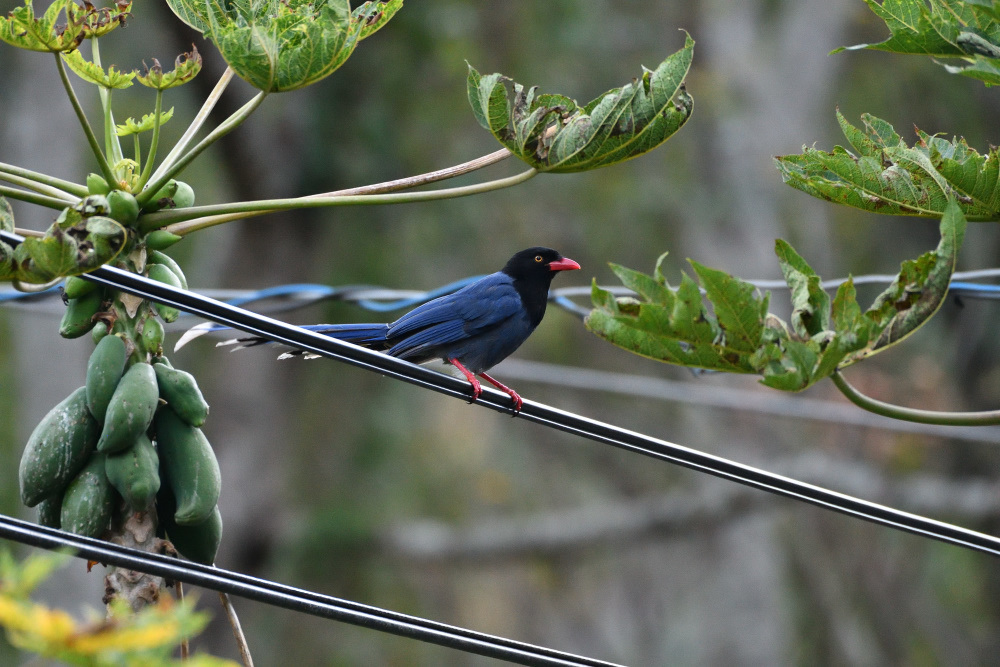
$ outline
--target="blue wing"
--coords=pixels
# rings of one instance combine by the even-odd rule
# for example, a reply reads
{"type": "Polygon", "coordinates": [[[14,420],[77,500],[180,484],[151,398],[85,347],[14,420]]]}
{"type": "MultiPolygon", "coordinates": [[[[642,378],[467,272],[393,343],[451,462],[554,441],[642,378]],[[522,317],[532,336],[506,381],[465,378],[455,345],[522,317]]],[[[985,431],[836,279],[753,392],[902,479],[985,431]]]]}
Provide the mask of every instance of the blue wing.
{"type": "Polygon", "coordinates": [[[403,358],[431,358],[447,347],[477,336],[494,329],[510,319],[523,313],[522,303],[508,275],[496,272],[458,291],[423,304],[389,325],[386,337],[391,346],[386,353],[403,358]]]}

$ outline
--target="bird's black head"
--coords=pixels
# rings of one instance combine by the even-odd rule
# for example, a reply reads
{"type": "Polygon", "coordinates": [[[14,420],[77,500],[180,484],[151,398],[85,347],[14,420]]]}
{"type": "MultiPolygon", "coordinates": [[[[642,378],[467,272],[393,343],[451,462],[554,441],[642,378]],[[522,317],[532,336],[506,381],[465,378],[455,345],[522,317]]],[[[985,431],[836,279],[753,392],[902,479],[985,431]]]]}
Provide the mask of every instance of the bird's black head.
{"type": "Polygon", "coordinates": [[[533,247],[517,252],[507,263],[501,271],[513,279],[515,288],[518,292],[533,324],[537,326],[544,314],[549,288],[552,280],[559,271],[580,269],[580,265],[573,260],[564,257],[555,250],[544,247],[533,247]]]}

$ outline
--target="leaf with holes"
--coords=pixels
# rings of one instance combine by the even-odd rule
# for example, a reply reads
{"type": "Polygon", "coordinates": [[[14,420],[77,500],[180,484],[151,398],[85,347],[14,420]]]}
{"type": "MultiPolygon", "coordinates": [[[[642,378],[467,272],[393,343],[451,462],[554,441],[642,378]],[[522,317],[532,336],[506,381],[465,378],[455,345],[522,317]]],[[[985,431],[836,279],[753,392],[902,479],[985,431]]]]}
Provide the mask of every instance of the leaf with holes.
{"type": "Polygon", "coordinates": [[[470,64],[467,82],[468,97],[477,121],[515,155],[538,170],[552,172],[579,172],[611,165],[646,153],[663,143],[682,127],[691,114],[693,102],[683,86],[693,55],[694,40],[687,34],[684,47],[664,60],[655,70],[644,69],[640,77],[625,85],[607,92],[585,105],[559,94],[537,94],[537,87],[527,88],[497,73],[482,75],[470,64]]]}
{"type": "Polygon", "coordinates": [[[934,0],[929,3],[925,0],[865,0],[872,12],[887,24],[891,36],[880,43],[862,44],[836,49],[833,53],[850,50],[871,49],[903,54],[929,55],[935,58],[946,58],[962,64],[943,64],[949,72],[978,79],[989,85],[1000,85],[1000,17],[997,5],[990,1],[934,0]]]}
{"type": "Polygon", "coordinates": [[[586,319],[586,328],[612,343],[637,354],[668,363],[736,373],[757,373],[766,386],[787,391],[801,391],[839,369],[884,350],[909,336],[933,316],[944,300],[967,223],[955,200],[948,202],[940,223],[941,239],[937,249],[903,263],[896,279],[864,313],[858,304],[853,280],[842,284],[831,301],[812,268],[786,241],[776,241],[776,253],[791,294],[792,308],[791,326],[767,311],[769,295],[760,296],[752,285],[721,271],[691,262],[701,287],[685,274],[678,288],[671,287],[662,276],[662,256],[652,276],[612,264],[612,268],[624,285],[636,293],[636,297],[617,297],[594,284],[592,291],[593,309],[586,319]]]}
{"type": "Polygon", "coordinates": [[[774,159],[785,183],[815,197],[877,213],[929,217],[941,217],[952,195],[968,220],[987,221],[1000,218],[1000,190],[998,186],[997,149],[992,149],[988,155],[980,155],[961,139],[948,140],[917,130],[918,142],[912,147],[908,146],[886,121],[865,113],[862,117],[863,129],[852,125],[837,111],[837,118],[853,152],[837,145],[830,153],[805,146],[801,155],[778,156],[774,159]]]}

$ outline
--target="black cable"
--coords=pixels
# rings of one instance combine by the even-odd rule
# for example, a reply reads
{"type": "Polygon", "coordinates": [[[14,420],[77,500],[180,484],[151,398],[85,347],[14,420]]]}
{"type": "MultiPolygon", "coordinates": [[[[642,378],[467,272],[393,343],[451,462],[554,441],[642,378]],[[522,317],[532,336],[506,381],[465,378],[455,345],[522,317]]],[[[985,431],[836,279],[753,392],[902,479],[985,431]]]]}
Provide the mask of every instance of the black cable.
{"type": "MultiPolygon", "coordinates": [[[[672,463],[893,528],[994,555],[1000,555],[1000,538],[902,511],[808,484],[726,459],[564,411],[526,399],[518,417],[636,453],[672,463]]],[[[116,268],[103,267],[84,275],[89,280],[185,311],[225,325],[293,347],[344,362],[458,398],[468,399],[469,383],[414,364],[240,309],[185,290],[180,290],[116,268]]],[[[511,414],[510,396],[485,387],[476,404],[506,414],[511,414]]],[[[0,232],[0,237],[15,245],[21,240],[17,235],[0,232]]]]}
{"type": "Polygon", "coordinates": [[[101,563],[144,572],[167,579],[222,592],[294,611],[334,620],[520,664],[545,666],[606,667],[614,664],[495,636],[325,595],[230,571],[138,550],[41,526],[0,514],[0,537],[37,547],[53,550],[69,549],[78,557],[101,563]]]}
{"type": "MultiPolygon", "coordinates": [[[[518,417],[593,440],[662,460],[894,528],[994,555],[1000,555],[1000,538],[912,514],[781,476],[756,468],[550,407],[526,399],[518,417]]],[[[458,398],[468,398],[469,387],[465,381],[395,358],[240,309],[188,291],[177,289],[113,267],[102,267],[83,276],[95,282],[165,304],[225,325],[287,345],[357,366],[458,398]]],[[[511,413],[510,396],[485,387],[476,404],[503,413],[511,413]]],[[[22,240],[16,235],[0,232],[0,237],[15,245],[22,240]]]]}

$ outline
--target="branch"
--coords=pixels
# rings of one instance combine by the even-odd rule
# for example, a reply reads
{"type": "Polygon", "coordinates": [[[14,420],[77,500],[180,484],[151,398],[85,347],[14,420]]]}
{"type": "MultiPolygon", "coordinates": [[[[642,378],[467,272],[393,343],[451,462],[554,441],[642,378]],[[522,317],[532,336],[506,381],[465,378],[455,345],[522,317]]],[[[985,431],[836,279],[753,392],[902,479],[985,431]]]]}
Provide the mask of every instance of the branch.
{"type": "MultiPolygon", "coordinates": [[[[466,174],[501,161],[512,154],[505,148],[461,164],[422,174],[380,183],[307,196],[303,199],[387,193],[428,184],[466,174]]],[[[181,228],[195,227],[200,229],[232,221],[261,216],[272,212],[265,210],[200,217],[189,221],[181,228]]]]}
{"type": "Polygon", "coordinates": [[[0,180],[5,181],[53,198],[62,200],[67,203],[73,203],[77,199],[60,189],[43,184],[36,181],[11,174],[5,174],[0,171],[0,180]]]}
{"type": "Polygon", "coordinates": [[[103,152],[91,126],[73,89],[60,55],[56,52],[55,57],[59,74],[72,106],[80,122],[93,153],[98,162],[106,181],[113,187],[117,183],[117,179],[103,152]]]}
{"type": "Polygon", "coordinates": [[[158,178],[152,180],[136,198],[140,205],[145,203],[175,175],[179,173],[192,161],[213,143],[233,130],[241,123],[260,105],[267,95],[265,91],[261,91],[242,107],[235,112],[180,158],[176,159],[166,170],[161,167],[162,173],[158,178]]]}
{"type": "Polygon", "coordinates": [[[188,146],[195,135],[205,122],[234,75],[232,68],[228,67],[223,74],[182,136],[169,152],[160,165],[149,178],[157,181],[172,166],[177,158],[188,146]]]}
{"type": "Polygon", "coordinates": [[[313,196],[289,199],[264,200],[167,210],[143,216],[140,225],[144,232],[170,225],[169,231],[182,236],[195,231],[233,220],[247,217],[246,213],[266,213],[278,211],[335,206],[396,204],[432,201],[474,195],[517,185],[537,175],[538,171],[532,168],[514,176],[473,185],[422,192],[332,196],[313,196]]]}
{"type": "MultiPolygon", "coordinates": [[[[76,197],[85,197],[88,193],[87,188],[79,184],[9,164],[0,162],[0,180],[9,180],[15,182],[4,175],[15,176],[41,184],[46,185],[55,190],[60,190],[69,195],[76,197]]],[[[27,185],[23,186],[35,189],[27,185]]],[[[59,196],[53,192],[53,196],[59,196]]]]}
{"type": "Polygon", "coordinates": [[[983,426],[1000,424],[1000,411],[964,412],[942,412],[914,409],[887,403],[864,395],[846,381],[839,371],[835,371],[831,378],[839,390],[853,403],[861,408],[880,415],[901,420],[929,424],[956,426],[983,426]]]}
{"type": "Polygon", "coordinates": [[[67,200],[46,195],[29,192],[0,185],[0,196],[5,196],[13,199],[22,201],[59,210],[65,208],[67,204],[67,200]]]}

